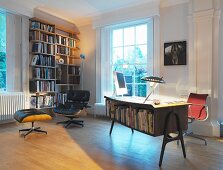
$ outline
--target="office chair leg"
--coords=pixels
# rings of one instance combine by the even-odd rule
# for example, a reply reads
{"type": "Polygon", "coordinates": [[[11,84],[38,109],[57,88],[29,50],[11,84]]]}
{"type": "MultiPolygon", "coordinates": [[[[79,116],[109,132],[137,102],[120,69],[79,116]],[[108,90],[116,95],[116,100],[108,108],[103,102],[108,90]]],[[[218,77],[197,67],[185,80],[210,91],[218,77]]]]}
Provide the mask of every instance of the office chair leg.
{"type": "Polygon", "coordinates": [[[67,128],[72,122],[69,122],[63,127],[67,128]]]}
{"type": "Polygon", "coordinates": [[[56,122],[56,124],[65,124],[69,123],[69,120],[65,121],[56,122]]]}
{"type": "Polygon", "coordinates": [[[207,140],[203,138],[202,138],[199,136],[192,133],[190,134],[186,135],[194,138],[199,139],[205,142],[206,147],[207,145],[207,140]]]}

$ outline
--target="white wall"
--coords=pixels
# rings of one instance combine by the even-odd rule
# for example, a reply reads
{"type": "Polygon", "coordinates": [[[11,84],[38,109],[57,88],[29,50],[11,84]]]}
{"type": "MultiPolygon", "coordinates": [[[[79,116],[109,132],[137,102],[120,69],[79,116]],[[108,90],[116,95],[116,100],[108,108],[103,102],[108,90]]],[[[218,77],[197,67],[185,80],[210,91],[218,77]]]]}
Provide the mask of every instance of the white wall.
{"type": "Polygon", "coordinates": [[[90,99],[90,103],[93,104],[96,102],[96,90],[95,92],[96,86],[96,77],[95,73],[96,71],[95,64],[96,66],[95,60],[96,38],[96,34],[95,29],[92,28],[92,25],[87,25],[79,28],[80,32],[79,39],[80,37],[80,47],[81,51],[80,52],[86,56],[86,59],[84,61],[83,81],[83,89],[86,90],[90,90],[90,95],[91,93],[90,99]]]}
{"type": "Polygon", "coordinates": [[[160,36],[161,40],[160,44],[161,48],[160,61],[160,76],[164,76],[163,77],[166,82],[167,83],[164,85],[160,85],[160,94],[165,95],[170,95],[175,97],[179,97],[181,95],[185,94],[185,91],[188,87],[188,54],[187,57],[187,65],[183,65],[179,66],[176,65],[172,66],[164,66],[164,42],[183,41],[188,40],[188,25],[187,21],[188,11],[188,5],[189,4],[186,3],[178,5],[162,8],[160,10],[160,36]]]}

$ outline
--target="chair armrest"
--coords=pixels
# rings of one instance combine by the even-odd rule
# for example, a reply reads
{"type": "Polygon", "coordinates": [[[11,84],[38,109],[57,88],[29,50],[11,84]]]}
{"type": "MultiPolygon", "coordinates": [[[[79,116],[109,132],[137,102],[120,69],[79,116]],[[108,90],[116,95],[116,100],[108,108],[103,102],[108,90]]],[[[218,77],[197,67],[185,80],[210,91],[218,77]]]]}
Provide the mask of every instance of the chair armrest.
{"type": "MultiPolygon", "coordinates": [[[[203,104],[196,104],[190,103],[189,106],[189,112],[191,112],[190,107],[191,106],[203,106],[203,108],[205,108],[207,115],[205,119],[204,120],[200,120],[200,121],[204,121],[208,119],[209,115],[208,108],[208,106],[203,104]]],[[[198,119],[200,116],[199,114],[199,116],[198,119]]]]}
{"type": "Polygon", "coordinates": [[[207,105],[199,104],[190,103],[189,106],[202,106],[207,107],[207,105]]]}

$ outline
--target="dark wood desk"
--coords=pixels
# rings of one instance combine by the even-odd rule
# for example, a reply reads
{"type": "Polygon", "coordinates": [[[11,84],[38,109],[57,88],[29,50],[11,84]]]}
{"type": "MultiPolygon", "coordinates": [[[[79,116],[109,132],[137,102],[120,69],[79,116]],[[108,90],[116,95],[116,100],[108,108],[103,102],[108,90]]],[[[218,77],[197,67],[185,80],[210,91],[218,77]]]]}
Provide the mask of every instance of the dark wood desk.
{"type": "Polygon", "coordinates": [[[125,97],[121,98],[114,98],[105,96],[106,102],[106,114],[108,113],[112,121],[110,132],[110,136],[113,130],[114,122],[117,122],[132,129],[132,134],[136,130],[141,132],[155,137],[158,136],[164,135],[162,147],[160,157],[159,166],[161,166],[163,158],[165,147],[167,143],[177,140],[181,140],[182,149],[184,157],[186,157],[186,154],[184,144],[183,135],[182,131],[187,130],[188,126],[188,121],[187,117],[188,109],[188,103],[182,102],[163,103],[156,105],[151,102],[143,103],[142,104],[143,100],[137,100],[137,98],[131,98],[125,97]],[[171,137],[170,134],[174,132],[178,132],[178,135],[175,137],[171,137]]]}

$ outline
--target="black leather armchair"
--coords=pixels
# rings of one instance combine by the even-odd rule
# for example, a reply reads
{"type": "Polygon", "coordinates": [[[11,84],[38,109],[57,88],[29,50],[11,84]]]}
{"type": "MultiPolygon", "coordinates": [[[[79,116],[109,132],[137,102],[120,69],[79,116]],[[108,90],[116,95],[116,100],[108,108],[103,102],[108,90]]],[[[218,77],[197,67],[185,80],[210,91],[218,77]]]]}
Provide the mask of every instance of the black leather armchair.
{"type": "Polygon", "coordinates": [[[79,118],[79,115],[82,110],[90,107],[88,104],[90,96],[90,92],[86,90],[69,90],[67,93],[67,102],[66,100],[65,104],[60,104],[56,107],[54,108],[54,112],[68,118],[68,120],[67,121],[57,122],[57,124],[65,124],[64,127],[67,128],[70,124],[74,124],[79,125],[83,127],[84,125],[83,120],[78,120],[75,118],[79,118]]]}

